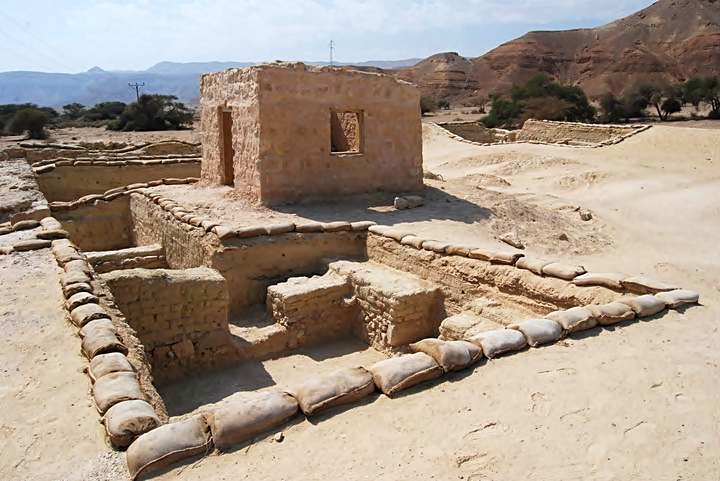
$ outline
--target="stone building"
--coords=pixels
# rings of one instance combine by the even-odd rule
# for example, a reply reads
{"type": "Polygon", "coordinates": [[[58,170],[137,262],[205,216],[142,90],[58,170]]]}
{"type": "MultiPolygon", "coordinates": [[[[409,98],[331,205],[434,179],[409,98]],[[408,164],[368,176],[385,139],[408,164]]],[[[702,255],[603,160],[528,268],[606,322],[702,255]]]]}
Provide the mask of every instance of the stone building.
{"type": "Polygon", "coordinates": [[[201,82],[202,178],[205,185],[231,185],[244,196],[264,204],[280,204],[312,200],[335,199],[339,196],[378,191],[394,193],[416,191],[422,187],[422,148],[419,91],[413,86],[385,75],[333,68],[310,68],[301,63],[276,63],[203,75],[201,82]]]}

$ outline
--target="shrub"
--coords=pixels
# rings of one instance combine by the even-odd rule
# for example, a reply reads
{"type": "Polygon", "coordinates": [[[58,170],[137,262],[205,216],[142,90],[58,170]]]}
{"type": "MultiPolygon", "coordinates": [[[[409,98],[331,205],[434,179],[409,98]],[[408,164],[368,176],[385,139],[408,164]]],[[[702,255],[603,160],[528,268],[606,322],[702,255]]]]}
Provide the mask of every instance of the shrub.
{"type": "Polygon", "coordinates": [[[420,104],[421,114],[424,115],[431,112],[438,110],[438,102],[434,98],[427,96],[423,95],[420,100],[420,104]]]}
{"type": "Polygon", "coordinates": [[[45,129],[50,119],[48,113],[44,110],[33,108],[26,108],[17,112],[12,119],[8,128],[8,131],[13,134],[20,134],[27,133],[30,139],[43,139],[47,137],[45,129]]]}
{"type": "Polygon", "coordinates": [[[707,117],[708,119],[715,120],[720,120],[720,111],[716,110],[711,110],[713,111],[710,111],[707,117]]]}
{"type": "Polygon", "coordinates": [[[117,120],[111,121],[108,125],[108,129],[112,130],[135,131],[178,130],[190,125],[193,120],[193,112],[174,96],[153,94],[149,95],[141,95],[138,101],[127,105],[117,120]]]}
{"type": "Polygon", "coordinates": [[[437,102],[438,109],[450,110],[451,106],[449,101],[445,99],[442,99],[437,102]]]}

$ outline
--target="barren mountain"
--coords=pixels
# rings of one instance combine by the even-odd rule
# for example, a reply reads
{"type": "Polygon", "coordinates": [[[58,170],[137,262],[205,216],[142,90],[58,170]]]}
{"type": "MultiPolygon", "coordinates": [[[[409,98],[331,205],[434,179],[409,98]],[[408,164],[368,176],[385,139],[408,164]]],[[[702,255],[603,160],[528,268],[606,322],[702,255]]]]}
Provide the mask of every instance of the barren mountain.
{"type": "Polygon", "coordinates": [[[545,73],[561,81],[582,86],[590,96],[597,96],[609,90],[617,93],[640,81],[680,81],[696,75],[716,75],[720,68],[720,0],[660,0],[647,8],[625,18],[597,28],[562,31],[542,31],[532,32],[502,45],[478,58],[466,59],[454,53],[439,54],[428,58],[411,68],[401,70],[400,77],[417,83],[427,92],[440,97],[461,98],[504,91],[514,83],[525,81],[539,73],[545,73]]]}

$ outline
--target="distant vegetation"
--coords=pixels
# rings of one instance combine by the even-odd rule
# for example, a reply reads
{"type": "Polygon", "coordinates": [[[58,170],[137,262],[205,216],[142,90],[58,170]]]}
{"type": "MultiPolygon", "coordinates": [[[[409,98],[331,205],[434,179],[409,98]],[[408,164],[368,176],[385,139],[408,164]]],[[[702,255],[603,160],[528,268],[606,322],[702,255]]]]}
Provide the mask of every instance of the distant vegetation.
{"type": "Polygon", "coordinates": [[[517,128],[530,118],[545,120],[552,120],[582,122],[593,122],[596,115],[596,110],[590,103],[583,90],[579,87],[564,85],[553,81],[545,75],[537,75],[524,84],[513,86],[508,97],[495,96],[492,98],[491,109],[484,122],[487,127],[517,128]]]}
{"type": "Polygon", "coordinates": [[[38,106],[34,104],[14,104],[0,105],[0,135],[25,135],[32,139],[42,139],[47,137],[47,128],[82,127],[98,127],[105,126],[111,130],[136,131],[165,130],[177,130],[190,127],[194,118],[194,112],[174,96],[152,94],[140,96],[139,101],[128,104],[116,101],[99,103],[90,108],[78,103],[67,104],[59,111],[52,108],[38,106]]]}

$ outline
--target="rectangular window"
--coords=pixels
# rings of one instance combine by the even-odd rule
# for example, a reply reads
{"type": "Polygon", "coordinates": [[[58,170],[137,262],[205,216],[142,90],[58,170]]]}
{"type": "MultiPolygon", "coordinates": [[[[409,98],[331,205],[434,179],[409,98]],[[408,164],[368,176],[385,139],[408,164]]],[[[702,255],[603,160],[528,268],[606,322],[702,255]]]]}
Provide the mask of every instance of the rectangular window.
{"type": "Polygon", "coordinates": [[[341,111],[331,110],[331,153],[335,154],[352,153],[362,153],[363,149],[363,113],[359,111],[341,111]]]}

